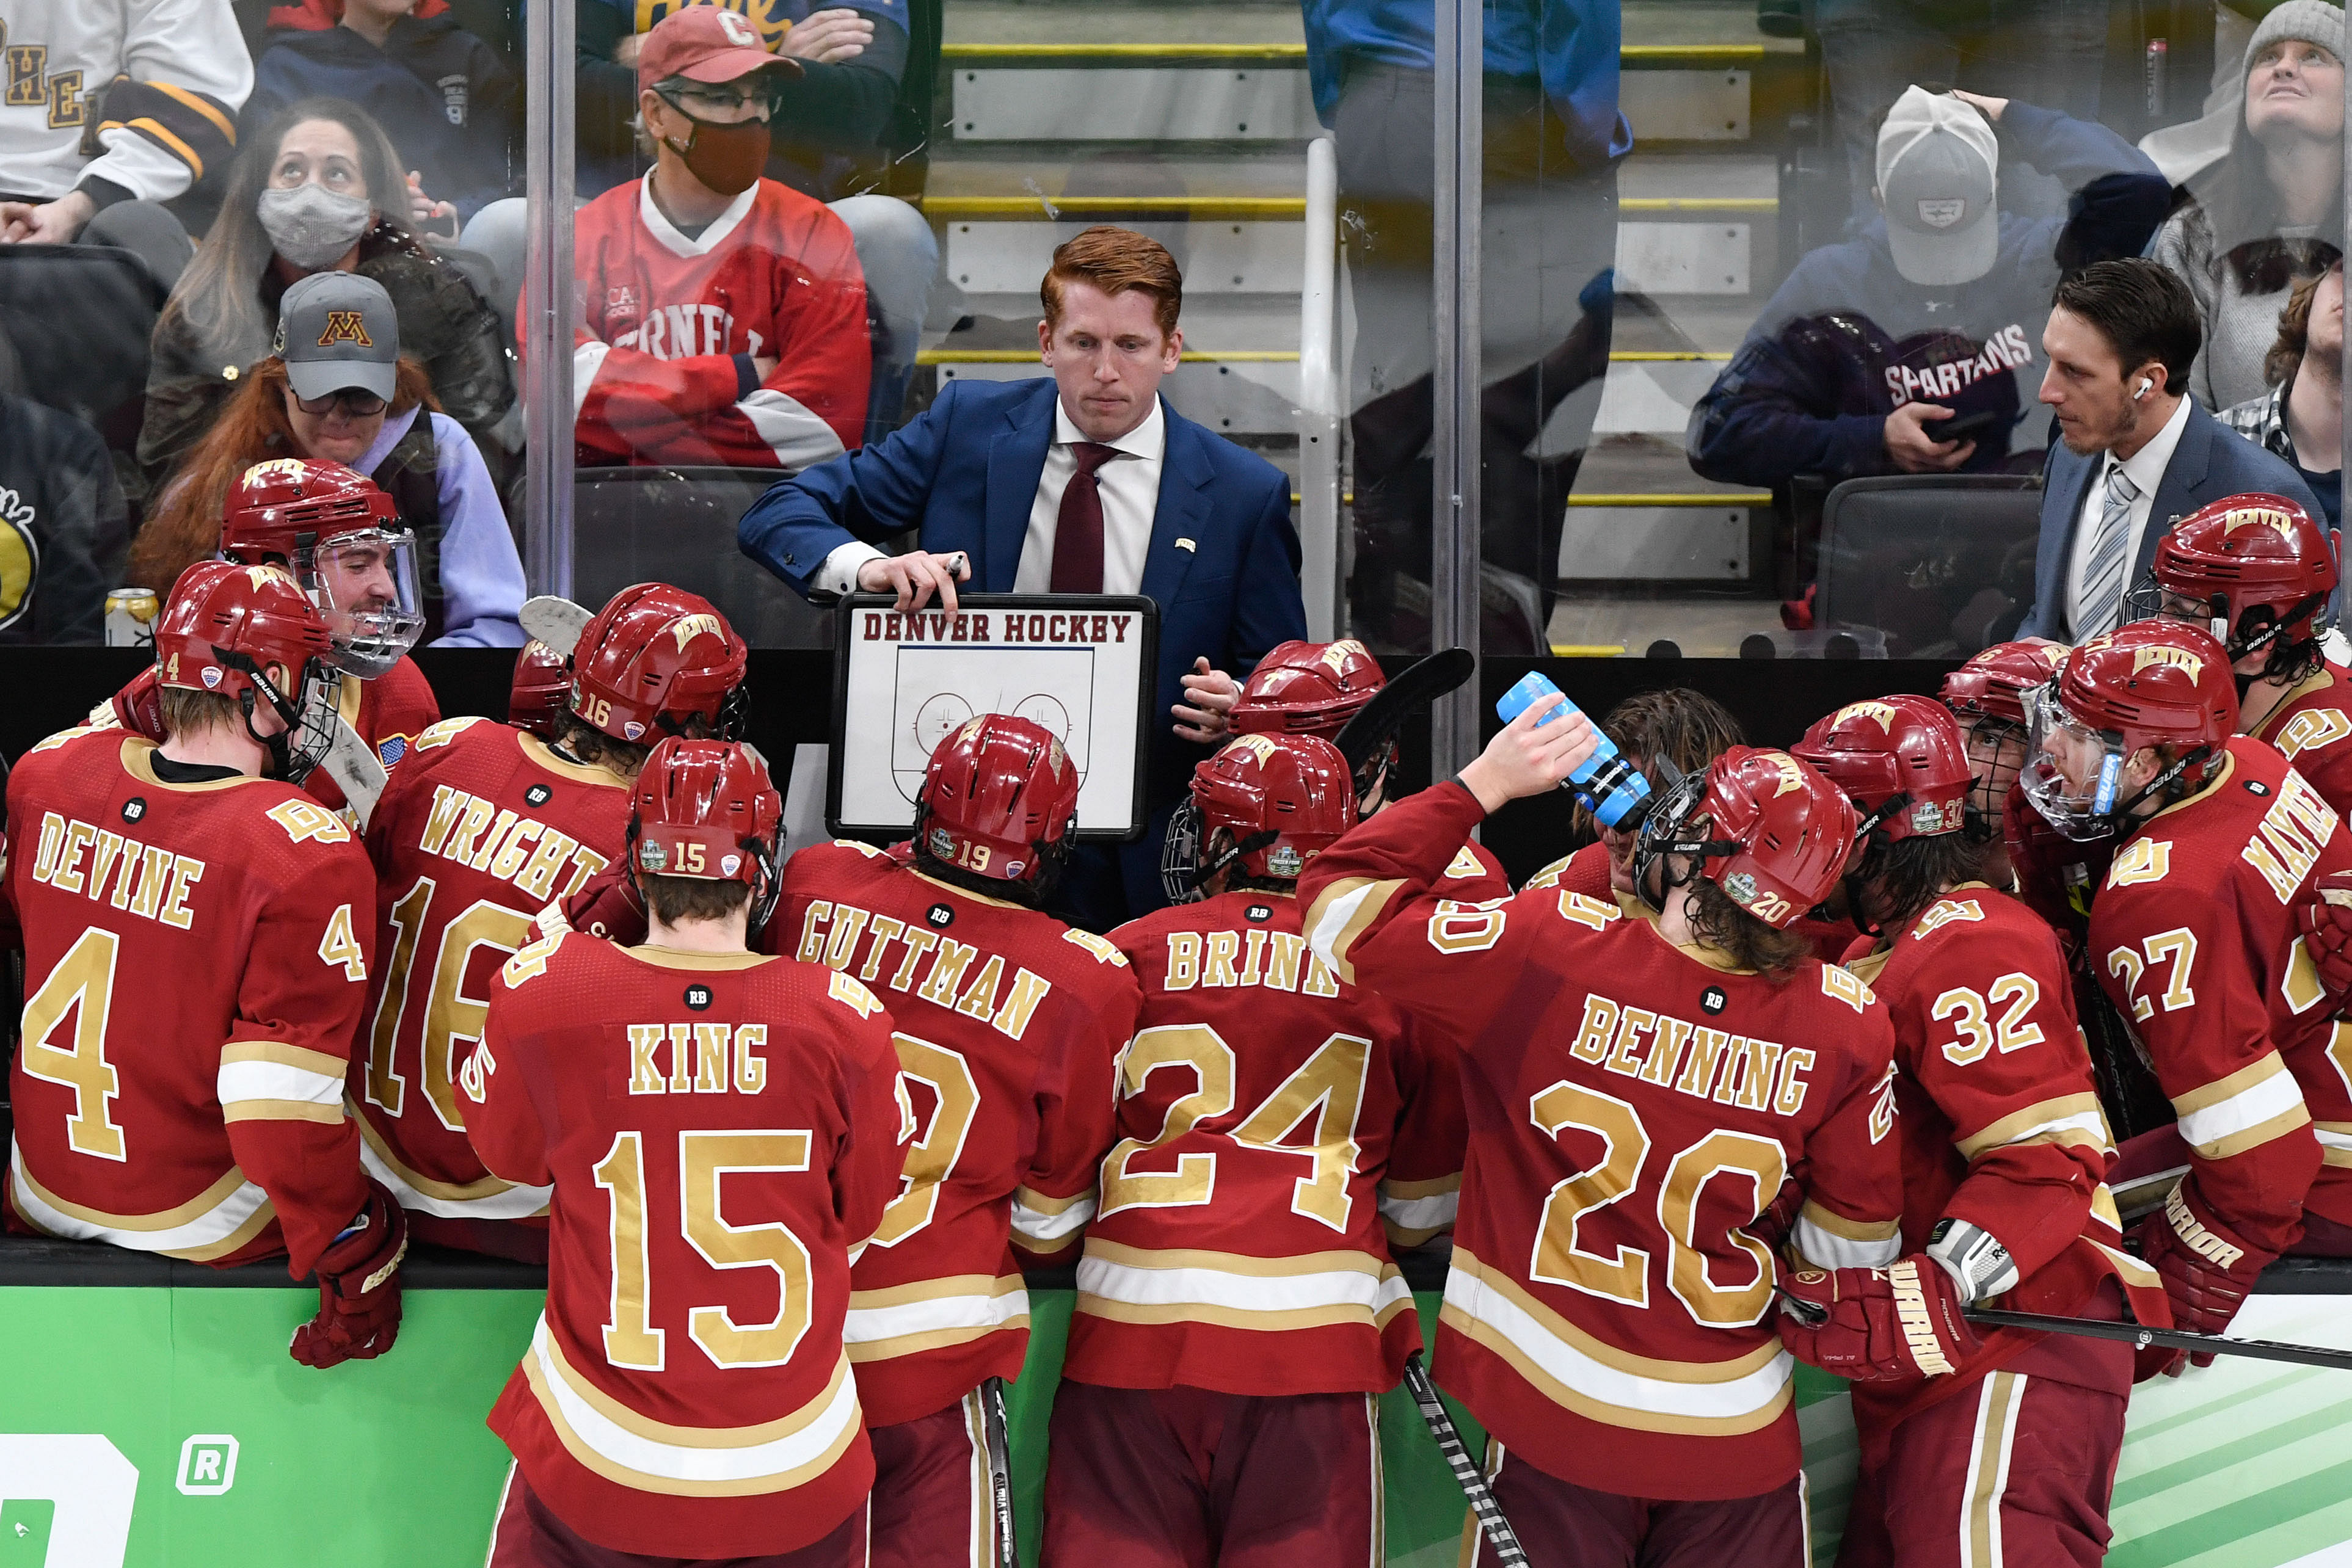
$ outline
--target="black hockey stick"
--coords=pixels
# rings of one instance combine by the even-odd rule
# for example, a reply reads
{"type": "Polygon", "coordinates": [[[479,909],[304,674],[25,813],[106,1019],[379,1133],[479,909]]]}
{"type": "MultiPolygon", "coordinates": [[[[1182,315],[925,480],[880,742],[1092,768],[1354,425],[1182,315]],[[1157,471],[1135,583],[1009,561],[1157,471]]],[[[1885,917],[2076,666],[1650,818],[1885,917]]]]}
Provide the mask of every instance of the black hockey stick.
{"type": "Polygon", "coordinates": [[[1486,1537],[1504,1568],[1525,1568],[1529,1561],[1475,1462],[1471,1458],[1423,1364],[1419,1352],[1408,1356],[1404,1368],[1404,1382],[1486,1537]]]}
{"type": "Polygon", "coordinates": [[[1340,731],[1334,742],[1352,770],[1360,768],[1402,727],[1412,715],[1468,681],[1475,672],[1475,659],[1466,649],[1454,648],[1434,653],[1399,671],[1340,731]]]}
{"type": "Polygon", "coordinates": [[[1003,1402],[1003,1379],[992,1375],[982,1383],[980,1391],[992,1511],[997,1540],[995,1561],[999,1568],[1018,1568],[1009,1458],[1008,1428],[1003,1402]]]}
{"type": "Polygon", "coordinates": [[[2352,1371],[2352,1352],[2266,1340],[2242,1339],[2181,1330],[2156,1328],[2130,1322],[1972,1308],[1964,1313],[1970,1323],[2129,1343],[2138,1348],[2159,1347],[2202,1354],[2235,1355],[2327,1369],[2352,1371]]]}

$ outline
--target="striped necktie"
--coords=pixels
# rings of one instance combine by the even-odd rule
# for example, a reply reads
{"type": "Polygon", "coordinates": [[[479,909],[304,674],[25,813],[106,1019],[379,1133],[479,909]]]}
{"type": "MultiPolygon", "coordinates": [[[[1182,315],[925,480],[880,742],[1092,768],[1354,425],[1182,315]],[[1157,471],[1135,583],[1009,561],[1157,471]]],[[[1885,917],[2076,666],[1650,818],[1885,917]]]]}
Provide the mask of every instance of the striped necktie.
{"type": "Polygon", "coordinates": [[[2115,628],[2119,622],[2128,566],[2127,552],[2131,536],[2130,509],[2139,492],[2119,465],[2110,461],[2100,522],[2085,570],[2074,633],[2077,642],[2115,628]]]}

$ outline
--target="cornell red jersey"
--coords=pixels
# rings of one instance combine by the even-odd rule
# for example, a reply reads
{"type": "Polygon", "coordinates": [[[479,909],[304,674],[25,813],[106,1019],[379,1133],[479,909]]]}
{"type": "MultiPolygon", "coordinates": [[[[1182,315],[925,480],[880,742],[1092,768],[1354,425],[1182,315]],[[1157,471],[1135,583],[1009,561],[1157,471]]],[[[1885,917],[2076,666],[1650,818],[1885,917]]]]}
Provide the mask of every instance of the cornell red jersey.
{"type": "Polygon", "coordinates": [[[1183,1385],[1255,1396],[1383,1391],[1395,1385],[1421,1337],[1409,1290],[1391,1257],[1384,1220],[1410,1245],[1451,1226],[1461,1179],[1463,1133],[1457,1053],[1431,1030],[1414,1030],[1392,1003],[1340,980],[1306,947],[1295,897],[1244,889],[1158,912],[1113,932],[1143,982],[1144,1013],[1121,1064],[1118,1141],[1103,1162],[1101,1205],[1087,1233],[1064,1375],[1081,1382],[1145,1390],[1183,1385]]]}
{"type": "Polygon", "coordinates": [[[1852,973],[1805,958],[1782,980],[1723,967],[1718,954],[1667,944],[1654,924],[1580,894],[1538,889],[1491,905],[1442,900],[1429,883],[1482,812],[1467,789],[1447,782],[1360,826],[1306,866],[1307,933],[1344,982],[1366,985],[1441,1027],[1467,1052],[1468,1157],[1440,1330],[1438,1371],[1492,1433],[1544,1471],[1584,1487],[1648,1499],[1748,1498],[1789,1483],[1801,1464],[1790,1360],[1772,1327],[1773,1258],[1748,1229],[1791,1177],[1807,1192],[1793,1239],[1820,1265],[1881,1267],[1896,1258],[1902,1196],[1893,1094],[1892,1030],[1885,1008],[1852,973]]]}
{"type": "MultiPolygon", "coordinates": [[[[2123,1247],[2120,1219],[2105,1183],[2115,1152],[2075,1014],[2070,974],[2053,929],[2017,900],[1981,883],[1966,883],[1927,907],[1911,924],[1845,965],[1868,983],[1890,1012],[1895,1038],[1897,1124],[1904,1170],[1903,1251],[1922,1251],[1945,1216],[1979,1228],[2005,1249],[2010,1272],[1985,1276],[2002,1309],[2077,1315],[2107,1274],[2118,1277],[2140,1323],[2170,1322],[2160,1280],[2123,1247]]],[[[1855,1385],[1855,1400],[1902,1413],[1970,1389],[1979,1375],[2006,1364],[2039,1337],[2004,1329],[1987,1333],[1983,1349],[1950,1376],[1855,1385]]]]}
{"type": "Polygon", "coordinates": [[[896,1185],[905,1114],[886,1010],[855,977],[765,956],[630,948],[567,932],[517,952],[494,982],[485,1037],[466,1071],[467,1131],[489,1167],[520,1186],[552,1186],[548,1298],[530,1345],[488,1416],[536,1496],[572,1529],[602,1547],[663,1557],[724,1558],[784,1552],[828,1535],[864,1500],[875,1471],[843,1338],[852,1254],[877,1223],[896,1185]]]}
{"type": "Polygon", "coordinates": [[[2249,733],[2270,744],[2320,793],[2340,818],[2352,810],[2352,669],[2326,661],[2319,670],[2293,687],[2269,715],[2249,733]]]}
{"type": "MultiPolygon", "coordinates": [[[[373,749],[387,770],[402,759],[418,735],[439,719],[437,700],[422,671],[404,654],[385,674],[371,681],[339,673],[339,710],[343,720],[373,749]]],[[[163,738],[159,688],[152,666],[143,671],[112,698],[93,709],[87,722],[93,727],[126,728],[159,743],[163,738]]],[[[339,810],[347,803],[339,785],[324,768],[314,770],[301,787],[311,797],[339,810]]]]}
{"type": "Polygon", "coordinates": [[[7,796],[16,849],[6,873],[26,940],[24,1035],[10,1082],[16,1128],[8,1189],[13,1218],[45,1232],[225,1266],[285,1251],[298,1279],[365,1203],[356,1133],[341,1104],[347,1051],[365,993],[372,953],[371,875],[360,848],[338,816],[284,782],[233,778],[172,783],[158,776],[153,742],[109,728],[69,730],[37,746],[16,764],[7,796]]]}
{"type": "Polygon", "coordinates": [[[2189,1214],[2172,1220],[2190,1245],[2223,1268],[2274,1258],[2296,1239],[2305,1205],[2340,1224],[2352,1224],[2352,1088],[2331,1051],[2339,1030],[2297,929],[2295,908],[2317,876],[2352,866],[2352,841],[2330,805],[2269,745],[2242,737],[2230,741],[2214,779],[2191,797],[2163,810],[2121,842],[2092,905],[2087,948],[2103,988],[2138,1040],[2175,1112],[2192,1162],[2179,1191],[2189,1214]]]}
{"type": "Polygon", "coordinates": [[[548,1195],[538,1187],[515,1188],[489,1174],[467,1140],[457,1080],[481,1030],[493,978],[511,953],[530,942],[532,916],[575,890],[621,852],[631,809],[628,783],[604,768],[565,762],[536,737],[484,718],[444,720],[421,733],[409,758],[393,773],[369,826],[365,843],[377,876],[371,913],[379,956],[361,1035],[353,1043],[349,1100],[360,1112],[365,1166],[406,1207],[447,1219],[516,1219],[542,1213],[548,1195]]]}
{"type": "Polygon", "coordinates": [[[869,1421],[877,1427],[912,1420],[952,1405],[991,1375],[1017,1378],[1026,1354],[1029,1305],[1014,1247],[1036,1259],[1070,1251],[1094,1210],[1097,1164],[1111,1139],[1113,1063],[1130,1035],[1140,997],[1126,958],[1098,936],[1068,928],[1046,915],[940,883],[862,844],[812,845],[790,861],[768,941],[860,979],[888,1006],[916,1131],[889,1207],[856,1268],[845,1333],[869,1421]]]}
{"type": "Polygon", "coordinates": [[[847,226],[821,203],[766,178],[745,189],[699,235],[689,239],[664,215],[644,178],[613,188],[575,214],[574,264],[583,316],[575,339],[576,445],[582,465],[720,465],[797,471],[859,444],[866,413],[872,352],[863,278],[847,226]],[[744,367],[758,358],[777,361],[760,381],[744,367]]]}

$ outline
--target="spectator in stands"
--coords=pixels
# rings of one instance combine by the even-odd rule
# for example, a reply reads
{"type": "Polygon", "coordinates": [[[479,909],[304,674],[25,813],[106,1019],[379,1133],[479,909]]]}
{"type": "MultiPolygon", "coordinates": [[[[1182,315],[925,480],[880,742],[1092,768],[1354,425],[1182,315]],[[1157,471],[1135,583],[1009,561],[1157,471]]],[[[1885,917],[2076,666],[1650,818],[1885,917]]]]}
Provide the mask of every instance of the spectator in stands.
{"type": "Polygon", "coordinates": [[[819,203],[761,174],[768,157],[772,106],[801,74],[797,62],[766,52],[751,23],[736,12],[701,4],[671,14],[648,33],[638,57],[641,121],[656,163],[645,178],[605,192],[575,217],[575,267],[583,317],[575,335],[576,449],[582,465],[714,464],[797,471],[859,444],[866,422],[871,360],[864,283],[848,229],[819,203]]]}
{"type": "Polygon", "coordinates": [[[797,591],[894,592],[902,609],[939,600],[952,610],[958,580],[980,591],[1144,593],[1160,605],[1155,723],[1145,763],[1150,826],[1139,841],[1110,851],[1081,846],[1062,883],[1070,913],[1097,931],[1161,905],[1160,848],[1169,812],[1223,733],[1241,690],[1227,669],[1244,674],[1276,643],[1307,635],[1287,478],[1278,469],[1168,409],[1158,388],[1181,360],[1181,277],[1169,251],[1142,234],[1102,225],[1060,246],[1041,287],[1040,350],[1053,378],[1006,382],[951,382],[929,408],[885,441],[773,486],[742,517],[740,548],[797,591]],[[919,529],[919,548],[894,557],[877,548],[919,529]]]}
{"type": "MultiPolygon", "coordinates": [[[[1582,455],[1598,400],[1563,399],[1597,353],[1605,368],[1614,318],[1608,276],[1617,248],[1617,165],[1633,145],[1633,131],[1619,110],[1620,5],[1614,0],[1500,0],[1483,8],[1483,291],[1480,315],[1487,452],[1517,429],[1541,429],[1547,454],[1582,455]]],[[[1349,401],[1360,453],[1397,429],[1398,405],[1371,406],[1431,372],[1437,57],[1433,6],[1403,0],[1301,0],[1311,89],[1318,119],[1333,131],[1356,331],[1351,343],[1349,401]]],[[[1352,601],[1369,635],[1410,646],[1423,631],[1431,488],[1407,470],[1375,494],[1360,488],[1352,601]]],[[[1559,515],[1572,473],[1536,475],[1514,461],[1506,484],[1530,505],[1490,513],[1482,577],[1491,601],[1516,601],[1517,613],[1482,615],[1482,646],[1492,652],[1541,652],[1540,601],[1558,576],[1559,515]]]]}
{"type": "Polygon", "coordinates": [[[2042,340],[2049,363],[2040,397],[2053,407],[2062,439],[2051,444],[2045,464],[2033,604],[2025,613],[2017,636],[2077,643],[2113,629],[2127,617],[2127,590],[2149,573],[2158,541],[2174,523],[2214,501],[2252,490],[2282,494],[2317,514],[2323,509],[2291,465],[2221,424],[2186,391],[2201,336],[2195,301],[2178,276],[2151,259],[2130,258],[2096,262],[2059,284],[2042,340]]]}
{"type": "MultiPolygon", "coordinates": [[[[2050,107],[2078,121],[2100,120],[2102,76],[2108,40],[2109,0],[1982,0],[1962,6],[1941,0],[1816,0],[1812,7],[1832,102],[1835,131],[1849,164],[1853,231],[1865,230],[1875,218],[1877,121],[1907,84],[1928,80],[1961,84],[1975,91],[2050,107]]],[[[2075,190],[2056,170],[2013,171],[2004,183],[2003,203],[2009,212],[2031,218],[2063,218],[2075,190]]]]}
{"type": "Polygon", "coordinates": [[[5,332],[0,332],[0,644],[94,644],[102,641],[103,602],[108,591],[121,581],[129,533],[125,500],[102,438],[85,422],[26,396],[21,363],[5,332]]]}
{"type": "Polygon", "coordinates": [[[275,457],[305,457],[340,463],[369,477],[392,497],[416,539],[425,641],[443,646],[520,646],[524,639],[517,617],[527,589],[519,556],[484,462],[462,425],[436,409],[424,367],[400,351],[400,327],[388,292],[369,277],[328,271],[299,280],[285,293],[277,350],[247,373],[220,418],[169,485],[131,552],[130,580],[146,585],[170,584],[187,565],[216,552],[223,507],[232,485],[251,465],[275,457]]]}
{"type": "Polygon", "coordinates": [[[315,96],[343,99],[362,108],[389,133],[416,191],[429,193],[435,235],[453,240],[458,222],[520,185],[520,99],[516,80],[491,47],[446,12],[422,17],[418,0],[342,0],[339,26],[272,29],[268,47],[257,61],[254,90],[241,120],[247,131],[257,131],[290,102],[315,96]]]}
{"type": "Polygon", "coordinates": [[[161,204],[184,195],[209,167],[227,161],[236,140],[236,114],[252,88],[253,73],[228,0],[10,0],[5,14],[7,90],[0,98],[0,243],[117,245],[139,254],[163,287],[173,287],[192,254],[188,233],[161,204]]]}
{"type": "MultiPolygon", "coordinates": [[[[827,204],[852,232],[865,279],[874,331],[874,370],[865,440],[877,440],[897,426],[913,370],[940,256],[929,223],[907,202],[872,192],[891,162],[890,142],[912,48],[908,0],[861,0],[857,8],[808,9],[807,0],[728,0],[728,7],[748,16],[766,49],[801,64],[803,77],[772,106],[768,176],[827,204]]],[[[580,189],[593,193],[627,179],[639,164],[633,128],[640,89],[635,67],[646,34],[627,32],[629,26],[648,28],[677,7],[678,0],[575,0],[579,54],[580,189]]],[[[520,213],[509,218],[508,246],[520,253],[520,213]]]]}
{"type": "Polygon", "coordinates": [[[1692,468],[1713,481],[1779,486],[1803,474],[1836,481],[1876,474],[1996,470],[2048,444],[2047,421],[2028,418],[2041,377],[2040,342],[2053,288],[2064,272],[2100,258],[2137,256],[2165,216],[2171,192],[2154,164],[2110,130],[2023,102],[1910,87],[1890,109],[1878,136],[1876,197],[1885,212],[1859,236],[1803,256],[1692,413],[1686,442],[1692,468]],[[2072,218],[2021,216],[2006,206],[2017,161],[2053,174],[2079,197],[2072,218]]]}
{"type": "Polygon", "coordinates": [[[2244,110],[2228,154],[2189,182],[2189,201],[2167,221],[2151,253],[2186,281],[2197,302],[2205,346],[2189,389],[2209,408],[2223,408],[2260,396],[2266,388],[2264,367],[2281,311],[2298,279],[2315,277],[2340,255],[2344,245],[2343,174],[2345,13],[2324,0],[2286,0],[2261,21],[2244,52],[2244,110]]]}
{"type": "Polygon", "coordinates": [[[412,237],[406,181],[390,141],[372,119],[349,102],[312,98],[292,105],[249,140],[231,172],[222,212],[157,323],[137,457],[149,486],[158,487],[201,441],[254,363],[268,354],[282,297],[290,284],[320,271],[356,272],[381,284],[395,304],[404,344],[424,368],[436,404],[478,440],[485,440],[515,402],[509,354],[499,317],[457,267],[412,237]]]}
{"type": "Polygon", "coordinates": [[[2278,336],[2268,358],[2265,375],[2275,384],[2269,393],[2223,410],[2217,417],[2232,430],[2291,465],[2325,508],[2330,528],[2340,527],[2342,437],[2343,434],[2344,267],[2340,257],[2317,277],[2298,281],[2278,322],[2278,336]]]}

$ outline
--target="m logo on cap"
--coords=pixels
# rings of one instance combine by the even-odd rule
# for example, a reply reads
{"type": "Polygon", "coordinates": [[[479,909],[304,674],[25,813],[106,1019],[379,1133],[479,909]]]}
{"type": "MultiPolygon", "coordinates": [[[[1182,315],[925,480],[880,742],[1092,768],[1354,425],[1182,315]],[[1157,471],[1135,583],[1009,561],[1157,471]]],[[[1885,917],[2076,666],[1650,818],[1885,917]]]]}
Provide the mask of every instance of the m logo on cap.
{"type": "Polygon", "coordinates": [[[730,42],[738,47],[761,47],[759,37],[750,22],[742,16],[731,10],[720,9],[718,14],[720,27],[730,42]]]}
{"type": "Polygon", "coordinates": [[[326,348],[340,342],[350,342],[363,348],[373,348],[373,340],[365,330],[362,310],[329,310],[325,329],[316,342],[318,347],[326,348]]]}
{"type": "Polygon", "coordinates": [[[1967,214],[1968,202],[1965,197],[1922,199],[1916,202],[1916,209],[1921,222],[1930,227],[1940,230],[1948,228],[1959,223],[1967,214]]]}

